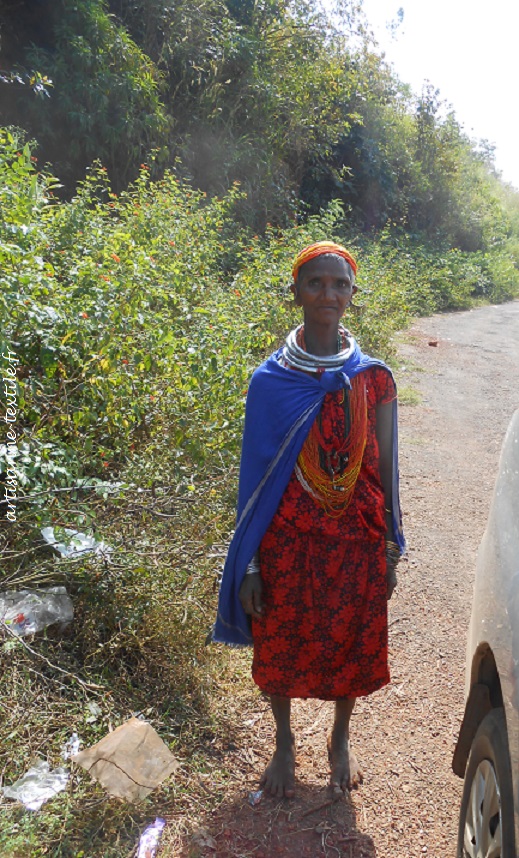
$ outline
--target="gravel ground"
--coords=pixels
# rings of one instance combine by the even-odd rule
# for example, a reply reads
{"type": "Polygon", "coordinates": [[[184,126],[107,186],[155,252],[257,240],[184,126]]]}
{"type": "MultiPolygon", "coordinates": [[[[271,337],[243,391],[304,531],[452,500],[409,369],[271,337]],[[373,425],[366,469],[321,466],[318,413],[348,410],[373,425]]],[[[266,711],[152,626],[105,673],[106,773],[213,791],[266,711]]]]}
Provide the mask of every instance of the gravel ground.
{"type": "Polygon", "coordinates": [[[400,408],[402,506],[409,549],[407,560],[401,564],[398,588],[390,604],[390,653],[392,681],[387,688],[358,702],[352,721],[353,744],[365,773],[364,785],[343,801],[332,803],[327,788],[326,734],[331,722],[332,705],[316,701],[294,702],[294,726],[298,748],[297,797],[290,802],[265,798],[253,809],[246,799],[272,750],[273,730],[267,705],[260,699],[250,727],[250,748],[236,750],[236,782],[229,785],[229,796],[180,855],[197,856],[273,858],[279,856],[366,858],[454,857],[461,782],[451,771],[451,759],[463,711],[465,646],[476,554],[489,507],[502,438],[514,408],[519,407],[519,302],[422,319],[405,335],[400,348],[399,386],[419,392],[421,403],[400,408]]]}

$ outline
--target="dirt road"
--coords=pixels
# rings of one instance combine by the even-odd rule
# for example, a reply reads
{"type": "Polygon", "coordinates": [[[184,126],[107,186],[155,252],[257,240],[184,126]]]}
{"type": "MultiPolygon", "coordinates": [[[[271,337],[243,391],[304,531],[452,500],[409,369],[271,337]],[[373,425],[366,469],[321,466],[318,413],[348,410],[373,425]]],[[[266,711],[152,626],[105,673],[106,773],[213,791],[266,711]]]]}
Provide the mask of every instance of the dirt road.
{"type": "Polygon", "coordinates": [[[365,770],[365,784],[349,798],[333,806],[328,800],[325,740],[331,717],[331,704],[297,701],[294,709],[298,756],[298,797],[289,803],[265,798],[253,809],[246,802],[247,791],[254,788],[253,774],[267,761],[272,745],[272,726],[266,705],[260,701],[249,735],[254,765],[234,793],[236,799],[220,809],[212,831],[211,849],[189,854],[274,858],[280,856],[366,858],[410,858],[414,856],[454,857],[461,783],[451,772],[452,753],[463,709],[465,644],[477,547],[485,525],[502,438],[513,410],[519,406],[519,301],[511,304],[419,320],[403,339],[397,376],[402,392],[417,391],[420,404],[403,406],[400,413],[402,502],[409,549],[408,560],[401,565],[400,584],[390,606],[391,685],[371,697],[360,701],[353,717],[353,743],[365,770]]]}

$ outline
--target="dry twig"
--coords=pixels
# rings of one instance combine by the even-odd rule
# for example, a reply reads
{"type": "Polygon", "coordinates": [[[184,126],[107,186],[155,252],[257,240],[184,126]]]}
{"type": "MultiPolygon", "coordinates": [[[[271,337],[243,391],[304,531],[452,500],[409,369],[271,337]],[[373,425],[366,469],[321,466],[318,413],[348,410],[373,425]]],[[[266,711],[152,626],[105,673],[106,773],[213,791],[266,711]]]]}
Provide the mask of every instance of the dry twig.
{"type": "Polygon", "coordinates": [[[84,690],[95,691],[107,691],[104,687],[96,684],[86,682],[71,672],[64,669],[54,664],[45,656],[35,650],[31,647],[19,636],[14,633],[4,622],[0,620],[0,627],[4,629],[9,635],[17,641],[32,655],[42,660],[52,669],[72,679],[80,685],[84,690]]]}

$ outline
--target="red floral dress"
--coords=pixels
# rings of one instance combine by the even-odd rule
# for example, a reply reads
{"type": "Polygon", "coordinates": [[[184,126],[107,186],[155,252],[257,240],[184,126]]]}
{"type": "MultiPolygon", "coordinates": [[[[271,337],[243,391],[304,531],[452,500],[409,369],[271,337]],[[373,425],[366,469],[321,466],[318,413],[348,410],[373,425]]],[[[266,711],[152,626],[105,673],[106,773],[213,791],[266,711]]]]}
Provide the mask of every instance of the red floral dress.
{"type": "MultiPolygon", "coordinates": [[[[390,373],[379,367],[371,367],[363,373],[367,400],[367,438],[359,474],[348,507],[337,516],[330,516],[293,472],[275,515],[260,545],[260,566],[264,592],[264,613],[262,619],[252,621],[254,648],[252,672],[254,681],[265,693],[287,697],[316,698],[330,700],[367,695],[390,682],[387,658],[387,607],[384,497],[378,469],[379,452],[375,431],[377,405],[390,402],[397,396],[390,373]]],[[[321,411],[320,430],[325,442],[344,437],[346,413],[342,404],[343,392],[326,394],[321,411]]]]}

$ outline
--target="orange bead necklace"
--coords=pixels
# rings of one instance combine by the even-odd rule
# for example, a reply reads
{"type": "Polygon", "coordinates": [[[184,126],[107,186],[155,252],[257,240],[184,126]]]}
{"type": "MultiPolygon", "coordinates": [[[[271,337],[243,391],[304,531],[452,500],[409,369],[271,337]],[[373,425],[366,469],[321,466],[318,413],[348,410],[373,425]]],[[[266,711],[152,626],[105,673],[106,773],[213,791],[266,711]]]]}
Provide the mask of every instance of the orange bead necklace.
{"type": "MultiPolygon", "coordinates": [[[[299,455],[295,470],[300,481],[305,488],[321,505],[330,516],[339,517],[350,503],[360,470],[367,437],[367,398],[363,372],[352,378],[351,390],[343,389],[340,393],[340,403],[344,409],[344,433],[342,438],[334,438],[329,441],[324,438],[321,413],[316,417],[299,455]]],[[[300,341],[304,348],[303,334],[300,341]]]]}

